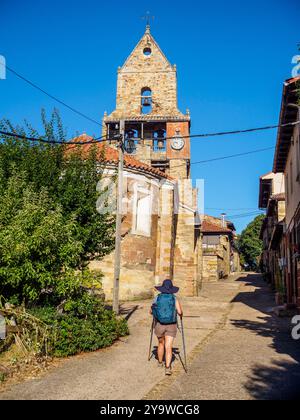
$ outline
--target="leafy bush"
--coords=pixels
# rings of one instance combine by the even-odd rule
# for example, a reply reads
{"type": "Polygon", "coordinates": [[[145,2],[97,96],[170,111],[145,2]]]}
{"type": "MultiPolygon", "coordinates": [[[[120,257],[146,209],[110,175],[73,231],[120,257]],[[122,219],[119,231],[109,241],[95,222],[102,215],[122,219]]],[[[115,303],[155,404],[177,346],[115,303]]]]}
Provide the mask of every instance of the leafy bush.
{"type": "Polygon", "coordinates": [[[10,180],[8,187],[0,202],[0,271],[1,287],[0,292],[5,296],[18,296],[19,300],[34,301],[39,300],[44,290],[58,287],[59,281],[64,282],[67,273],[71,271],[72,276],[75,276],[74,271],[79,261],[82,248],[81,243],[75,239],[74,234],[75,226],[72,220],[66,222],[63,216],[61,208],[53,203],[44,190],[35,193],[29,185],[22,190],[22,175],[13,175],[10,180]]]}
{"type": "Polygon", "coordinates": [[[94,351],[112,345],[114,341],[120,337],[128,334],[128,328],[126,320],[117,317],[110,309],[106,309],[101,301],[96,298],[85,293],[77,299],[72,299],[65,302],[63,313],[59,313],[55,307],[37,307],[30,310],[33,315],[38,318],[46,324],[53,327],[52,347],[50,353],[57,357],[64,357],[77,354],[81,352],[94,351]]]}

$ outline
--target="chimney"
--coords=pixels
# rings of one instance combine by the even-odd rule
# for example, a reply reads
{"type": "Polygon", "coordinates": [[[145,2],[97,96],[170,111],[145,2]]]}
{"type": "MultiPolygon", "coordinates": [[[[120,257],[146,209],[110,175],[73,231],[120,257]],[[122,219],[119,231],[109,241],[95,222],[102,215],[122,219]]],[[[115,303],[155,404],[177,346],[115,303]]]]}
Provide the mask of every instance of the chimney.
{"type": "Polygon", "coordinates": [[[222,225],[221,224],[222,228],[226,228],[226,220],[225,222],[226,213],[222,213],[221,215],[222,225]]]}

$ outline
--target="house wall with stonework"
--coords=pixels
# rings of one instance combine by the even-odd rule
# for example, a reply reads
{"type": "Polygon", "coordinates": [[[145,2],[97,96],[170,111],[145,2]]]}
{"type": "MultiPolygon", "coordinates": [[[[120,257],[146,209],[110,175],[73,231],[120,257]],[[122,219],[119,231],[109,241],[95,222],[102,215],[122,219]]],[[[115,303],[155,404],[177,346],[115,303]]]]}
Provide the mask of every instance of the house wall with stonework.
{"type": "Polygon", "coordinates": [[[228,221],[223,221],[218,218],[206,215],[205,215],[202,223],[201,230],[203,238],[202,240],[203,258],[202,281],[204,282],[226,278],[230,275],[232,271],[239,271],[240,267],[239,259],[239,255],[233,243],[235,229],[232,223],[228,221]]]}
{"type": "Polygon", "coordinates": [[[203,272],[202,274],[204,282],[209,281],[216,281],[222,278],[227,278],[230,274],[231,270],[230,261],[230,256],[231,250],[230,243],[227,236],[221,234],[220,239],[220,244],[213,249],[205,249],[203,253],[203,272]]]}
{"type": "Polygon", "coordinates": [[[175,226],[174,203],[175,198],[174,193],[174,187],[165,183],[160,190],[160,203],[158,219],[157,239],[156,258],[155,281],[155,285],[159,285],[166,278],[172,279],[174,272],[174,255],[175,233],[175,226]]]}
{"type": "Polygon", "coordinates": [[[184,296],[197,296],[199,291],[201,278],[198,272],[200,255],[199,250],[201,239],[200,235],[197,236],[197,232],[195,229],[195,206],[193,189],[191,180],[183,180],[185,181],[178,184],[178,193],[179,205],[177,210],[176,223],[175,248],[174,251],[174,279],[176,283],[181,289],[184,296]]]}
{"type": "Polygon", "coordinates": [[[225,278],[229,276],[231,270],[230,265],[231,250],[231,246],[230,241],[227,235],[221,235],[220,240],[220,244],[219,251],[222,256],[222,263],[220,269],[221,274],[223,278],[225,278]]]}
{"type": "MultiPolygon", "coordinates": [[[[284,174],[285,180],[286,202],[286,225],[288,231],[292,229],[292,222],[295,215],[299,209],[300,201],[300,130],[299,125],[295,125],[293,132],[292,139],[287,158],[285,168],[284,174]]],[[[298,111],[298,115],[296,119],[299,120],[300,116],[300,111],[298,111]]]]}
{"type": "Polygon", "coordinates": [[[219,265],[219,259],[218,255],[209,253],[204,253],[203,256],[203,263],[202,276],[203,282],[211,282],[218,281],[219,279],[218,273],[219,265]]]}
{"type": "MultiPolygon", "coordinates": [[[[155,284],[159,284],[164,278],[172,276],[173,272],[174,227],[173,216],[174,190],[173,184],[165,179],[160,179],[144,173],[132,172],[127,170],[124,174],[123,194],[123,210],[121,255],[120,300],[126,300],[145,299],[153,296],[155,284]],[[137,205],[139,194],[142,199],[149,194],[149,207],[142,209],[142,214],[136,214],[139,209],[137,205]],[[136,225],[140,218],[140,224],[136,225]]],[[[90,265],[91,270],[100,270],[104,274],[102,285],[106,300],[112,300],[113,294],[114,262],[115,255],[114,251],[99,261],[92,261],[90,265]]]]}
{"type": "Polygon", "coordinates": [[[233,252],[233,272],[235,272],[237,273],[241,271],[241,268],[240,255],[238,251],[234,249],[233,252]]]}

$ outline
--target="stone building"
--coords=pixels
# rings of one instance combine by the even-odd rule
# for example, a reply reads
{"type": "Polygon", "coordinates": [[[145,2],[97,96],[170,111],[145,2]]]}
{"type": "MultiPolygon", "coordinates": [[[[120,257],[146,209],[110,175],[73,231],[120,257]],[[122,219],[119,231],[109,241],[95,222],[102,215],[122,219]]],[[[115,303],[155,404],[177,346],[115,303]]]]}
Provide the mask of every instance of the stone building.
{"type": "MultiPolygon", "coordinates": [[[[116,135],[120,134],[121,120],[125,122],[125,159],[123,208],[126,209],[122,224],[120,295],[121,300],[139,299],[153,296],[155,285],[160,283],[166,278],[172,278],[179,287],[182,296],[194,296],[198,294],[201,282],[202,252],[199,217],[197,213],[197,197],[190,178],[190,115],[181,113],[178,109],[177,100],[177,70],[175,65],[171,65],[150,33],[150,27],[147,25],[145,33],[122,67],[118,68],[116,104],[116,109],[107,116],[106,112],[103,119],[103,134],[107,139],[104,155],[105,170],[108,180],[115,175],[118,158],[116,135]]],[[[100,261],[94,261],[90,267],[104,272],[103,287],[108,300],[112,299],[114,252],[100,261]]]]}
{"type": "Polygon", "coordinates": [[[261,267],[266,277],[267,281],[271,284],[274,289],[279,290],[284,286],[284,273],[283,269],[284,261],[284,248],[283,244],[284,240],[285,216],[285,184],[283,174],[276,174],[272,172],[260,177],[259,200],[259,208],[266,211],[266,216],[262,224],[260,234],[260,238],[263,243],[263,249],[261,257],[261,267]]]}
{"type": "Polygon", "coordinates": [[[299,105],[299,89],[300,77],[285,80],[283,90],[276,147],[272,172],[261,178],[260,187],[259,206],[268,211],[261,230],[261,238],[263,242],[262,267],[268,279],[281,297],[280,303],[285,303],[287,308],[297,308],[300,313],[300,135],[299,122],[300,118],[299,105]]]}
{"type": "Polygon", "coordinates": [[[260,177],[259,184],[259,201],[258,205],[261,210],[266,210],[266,216],[262,224],[260,234],[260,238],[263,243],[263,248],[260,265],[266,277],[267,281],[271,284],[273,288],[279,290],[284,283],[284,275],[283,266],[284,262],[283,241],[283,237],[285,218],[285,183],[283,174],[270,172],[260,177]]]}
{"type": "Polygon", "coordinates": [[[277,174],[284,174],[285,184],[285,201],[286,205],[285,228],[285,237],[286,259],[285,269],[286,283],[286,300],[289,305],[295,305],[300,313],[300,129],[299,125],[300,115],[299,106],[300,76],[286,81],[283,88],[282,99],[279,122],[281,126],[278,131],[276,148],[274,159],[273,172],[277,174]],[[290,122],[294,125],[285,125],[290,122]]]}
{"type": "Polygon", "coordinates": [[[239,254],[236,249],[234,244],[235,230],[233,223],[211,216],[205,215],[201,226],[203,255],[202,259],[203,263],[202,270],[202,282],[217,281],[223,278],[227,278],[232,272],[240,272],[240,267],[239,254]]]}

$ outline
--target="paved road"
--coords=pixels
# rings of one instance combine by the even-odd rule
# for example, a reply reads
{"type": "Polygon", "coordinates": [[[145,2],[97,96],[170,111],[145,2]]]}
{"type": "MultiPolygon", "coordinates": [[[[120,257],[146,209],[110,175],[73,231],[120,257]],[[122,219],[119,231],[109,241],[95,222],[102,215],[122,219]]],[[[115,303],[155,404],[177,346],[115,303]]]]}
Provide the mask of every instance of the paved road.
{"type": "Polygon", "coordinates": [[[123,309],[129,317],[130,336],[115,344],[112,348],[81,356],[77,356],[61,362],[49,372],[40,378],[29,380],[0,393],[0,399],[140,399],[262,399],[287,398],[292,396],[292,390],[300,389],[300,342],[291,341],[289,321],[279,319],[272,315],[273,297],[259,275],[242,275],[222,282],[205,284],[200,297],[183,300],[185,312],[185,326],[189,365],[189,372],[185,374],[179,359],[181,348],[180,335],[176,342],[176,359],[174,363],[174,375],[170,378],[166,378],[163,371],[157,367],[154,358],[147,363],[150,321],[148,313],[150,302],[138,302],[124,305],[123,309]]]}
{"type": "MultiPolygon", "coordinates": [[[[242,285],[232,302],[232,307],[224,326],[216,331],[212,338],[202,350],[197,353],[190,365],[188,375],[177,377],[173,384],[165,390],[161,390],[157,397],[161,399],[192,399],[201,400],[205,399],[264,400],[275,400],[300,399],[300,341],[291,340],[291,320],[279,318],[272,313],[273,297],[266,285],[258,275],[250,275],[245,279],[238,280],[242,285]]],[[[148,395],[153,397],[156,393],[152,392],[148,395]]]]}

